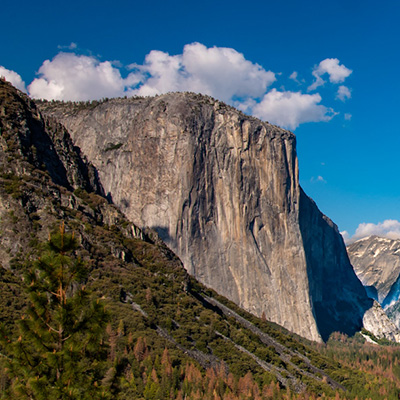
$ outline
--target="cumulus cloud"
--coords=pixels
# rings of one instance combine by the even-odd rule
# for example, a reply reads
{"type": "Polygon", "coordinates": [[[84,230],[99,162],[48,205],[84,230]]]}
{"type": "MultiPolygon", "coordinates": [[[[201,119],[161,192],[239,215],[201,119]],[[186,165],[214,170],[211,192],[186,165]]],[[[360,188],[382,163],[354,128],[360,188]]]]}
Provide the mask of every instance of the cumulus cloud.
{"type": "Polygon", "coordinates": [[[354,234],[351,238],[345,230],[345,235],[341,234],[345,239],[346,245],[360,239],[370,236],[375,235],[381,237],[392,239],[400,239],[400,222],[396,220],[386,220],[377,224],[369,223],[360,223],[354,234]]]}
{"type": "Polygon", "coordinates": [[[2,66],[0,66],[0,77],[2,76],[3,77],[14,86],[20,90],[24,92],[26,92],[25,82],[24,82],[19,74],[11,70],[6,69],[2,66]]]}
{"type": "Polygon", "coordinates": [[[39,78],[36,78],[28,87],[30,95],[35,98],[40,98],[62,100],[85,100],[98,99],[104,97],[111,97],[122,96],[125,92],[127,86],[130,82],[122,78],[119,70],[112,65],[109,61],[99,62],[96,58],[92,57],[61,52],[51,60],[46,60],[39,69],[39,78]]]}
{"type": "Polygon", "coordinates": [[[313,73],[312,73],[315,78],[314,83],[307,89],[310,91],[314,90],[318,87],[324,85],[325,80],[321,77],[328,73],[330,83],[335,83],[335,84],[344,82],[344,80],[353,72],[342,64],[340,62],[337,58],[327,58],[319,63],[319,65],[314,67],[313,73]]]}
{"type": "MultiPolygon", "coordinates": [[[[171,55],[163,51],[153,50],[146,56],[143,64],[130,64],[122,77],[123,65],[114,61],[101,61],[92,56],[79,55],[74,52],[61,52],[52,59],[44,61],[38,72],[38,76],[28,87],[30,95],[35,98],[78,101],[99,99],[105,97],[115,97],[137,95],[148,96],[176,91],[189,91],[206,94],[228,103],[247,113],[294,131],[301,123],[310,122],[330,121],[336,114],[333,109],[321,104],[322,99],[319,93],[310,94],[288,91],[283,88],[279,90],[270,88],[280,74],[265,69],[261,66],[246,59],[243,54],[231,48],[219,47],[207,47],[199,42],[185,45],[181,54],[171,55]]],[[[342,82],[352,71],[340,64],[337,59],[325,59],[313,70],[314,77],[322,80],[322,76],[327,73],[332,82],[342,82]]],[[[338,90],[337,97],[344,100],[350,97],[350,90],[343,85],[338,90]]],[[[6,70],[8,78],[12,75],[14,84],[24,87],[22,80],[15,72],[6,70]]],[[[299,84],[298,74],[295,70],[289,78],[299,84]]],[[[77,45],[72,43],[59,48],[75,50],[77,45]]]]}
{"type": "Polygon", "coordinates": [[[346,99],[350,99],[351,97],[351,90],[347,87],[343,85],[339,86],[336,97],[337,98],[342,101],[344,102],[346,99]]]}
{"type": "Polygon", "coordinates": [[[131,67],[138,72],[138,80],[146,76],[148,77],[142,85],[135,91],[139,95],[151,95],[163,93],[170,91],[188,91],[199,92],[213,96],[224,101],[229,102],[236,98],[257,98],[262,96],[266,90],[276,79],[274,73],[266,70],[259,65],[246,60],[242,54],[231,48],[214,47],[209,48],[199,43],[185,45],[182,54],[172,56],[167,53],[159,51],[152,51],[146,56],[144,65],[131,64],[131,67]]]}
{"type": "Polygon", "coordinates": [[[327,121],[331,120],[336,113],[331,109],[319,104],[322,100],[320,94],[303,94],[300,92],[293,92],[287,91],[281,92],[273,89],[264,96],[261,102],[256,104],[253,108],[253,113],[255,116],[286,128],[294,130],[302,123],[311,122],[327,121]]]}
{"type": "Polygon", "coordinates": [[[210,95],[227,102],[232,102],[234,98],[257,98],[262,96],[270,84],[275,81],[275,74],[245,59],[242,54],[231,48],[207,47],[199,43],[194,43],[185,46],[181,55],[173,55],[160,51],[153,50],[146,56],[144,65],[134,64],[130,65],[131,72],[126,78],[122,78],[120,71],[115,64],[108,61],[102,62],[93,57],[61,52],[51,60],[46,60],[39,69],[39,78],[35,79],[28,88],[32,97],[40,98],[66,100],[85,100],[134,94],[141,95],[152,95],[175,91],[190,91],[199,92],[210,95]]]}

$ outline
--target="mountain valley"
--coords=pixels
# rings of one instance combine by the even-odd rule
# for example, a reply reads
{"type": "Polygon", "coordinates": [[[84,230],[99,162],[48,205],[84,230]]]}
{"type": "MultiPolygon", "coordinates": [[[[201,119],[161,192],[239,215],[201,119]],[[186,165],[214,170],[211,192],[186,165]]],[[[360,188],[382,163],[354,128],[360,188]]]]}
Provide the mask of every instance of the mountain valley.
{"type": "MultiPolygon", "coordinates": [[[[354,274],[337,228],[304,193],[298,184],[295,138],[290,133],[248,117],[210,98],[189,94],[166,95],[155,98],[119,99],[95,103],[36,103],[4,81],[0,81],[0,321],[19,344],[18,321],[24,319],[28,300],[22,277],[42,254],[44,243],[64,225],[67,232],[74,232],[80,247],[73,256],[86,264],[89,274],[84,284],[103,303],[111,316],[103,337],[108,349],[97,361],[102,378],[92,384],[105,390],[101,398],[124,399],[332,399],[398,399],[400,383],[400,349],[387,339],[397,339],[396,330],[374,331],[376,325],[391,326],[378,312],[354,274]],[[368,344],[359,333],[366,315],[372,320],[364,333],[385,346],[378,351],[376,345],[368,344]],[[124,124],[131,124],[125,113],[133,114],[132,132],[124,130],[124,124]]],[[[12,399],[15,380],[2,365],[8,348],[2,336],[0,343],[0,399],[12,399]]],[[[34,387],[28,379],[25,388],[34,387]]],[[[89,398],[81,394],[71,398],[89,398]]]]}

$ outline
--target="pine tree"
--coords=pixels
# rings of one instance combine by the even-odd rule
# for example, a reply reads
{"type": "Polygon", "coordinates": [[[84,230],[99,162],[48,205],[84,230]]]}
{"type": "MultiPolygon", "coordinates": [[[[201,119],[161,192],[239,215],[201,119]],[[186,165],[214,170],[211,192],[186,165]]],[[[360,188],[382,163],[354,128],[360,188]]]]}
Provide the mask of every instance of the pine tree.
{"type": "Polygon", "coordinates": [[[99,301],[92,301],[82,282],[87,278],[87,269],[81,259],[74,254],[79,245],[73,234],[66,234],[63,224],[58,233],[50,237],[43,255],[33,264],[33,268],[25,275],[24,282],[29,298],[26,314],[19,323],[19,337],[15,340],[10,339],[2,327],[0,334],[0,342],[8,356],[1,357],[11,382],[10,398],[21,399],[61,399],[65,400],[105,398],[101,384],[102,361],[106,359],[103,337],[107,320],[107,314],[99,301]]]}

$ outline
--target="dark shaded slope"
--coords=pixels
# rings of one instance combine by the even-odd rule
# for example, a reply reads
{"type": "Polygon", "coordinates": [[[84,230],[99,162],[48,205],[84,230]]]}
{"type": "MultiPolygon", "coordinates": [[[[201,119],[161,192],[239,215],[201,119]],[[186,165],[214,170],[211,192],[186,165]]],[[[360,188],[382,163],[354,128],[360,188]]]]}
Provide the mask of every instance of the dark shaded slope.
{"type": "Polygon", "coordinates": [[[51,118],[43,118],[33,101],[23,93],[18,92],[7,83],[2,81],[0,87],[0,112],[1,118],[0,123],[2,148],[7,151],[7,157],[13,156],[13,162],[4,159],[6,153],[2,152],[0,162],[4,171],[18,175],[24,174],[22,159],[28,163],[23,166],[30,166],[41,171],[46,171],[50,176],[53,182],[69,189],[81,187],[88,191],[102,192],[94,168],[81,158],[80,150],[74,146],[69,135],[63,126],[51,118]]]}

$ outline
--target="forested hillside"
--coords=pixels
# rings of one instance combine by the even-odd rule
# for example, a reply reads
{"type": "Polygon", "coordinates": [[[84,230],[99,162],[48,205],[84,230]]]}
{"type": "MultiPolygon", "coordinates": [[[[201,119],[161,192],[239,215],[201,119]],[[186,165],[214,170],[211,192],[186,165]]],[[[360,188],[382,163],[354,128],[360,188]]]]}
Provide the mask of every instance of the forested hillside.
{"type": "Polygon", "coordinates": [[[42,118],[34,103],[3,80],[0,84],[0,320],[2,324],[0,346],[0,399],[84,399],[89,398],[122,399],[363,399],[397,399],[400,392],[400,348],[367,344],[361,334],[351,339],[336,333],[326,344],[316,344],[300,338],[280,327],[246,312],[189,276],[178,259],[165,245],[154,231],[142,231],[126,219],[120,211],[105,198],[95,170],[81,155],[64,128],[52,120],[42,118]],[[79,271],[62,289],[64,306],[61,317],[53,309],[59,291],[47,291],[52,280],[48,278],[60,264],[57,257],[67,269],[79,263],[79,271]],[[75,319],[71,335],[77,335],[71,346],[51,347],[52,330],[59,330],[50,321],[63,321],[75,319]],[[50,365],[72,377],[78,372],[85,383],[80,385],[76,378],[63,381],[50,365]],[[93,302],[98,305],[97,312],[88,319],[93,302]],[[69,360],[61,370],[60,358],[69,360]],[[66,241],[59,245],[61,235],[66,241]]]}

